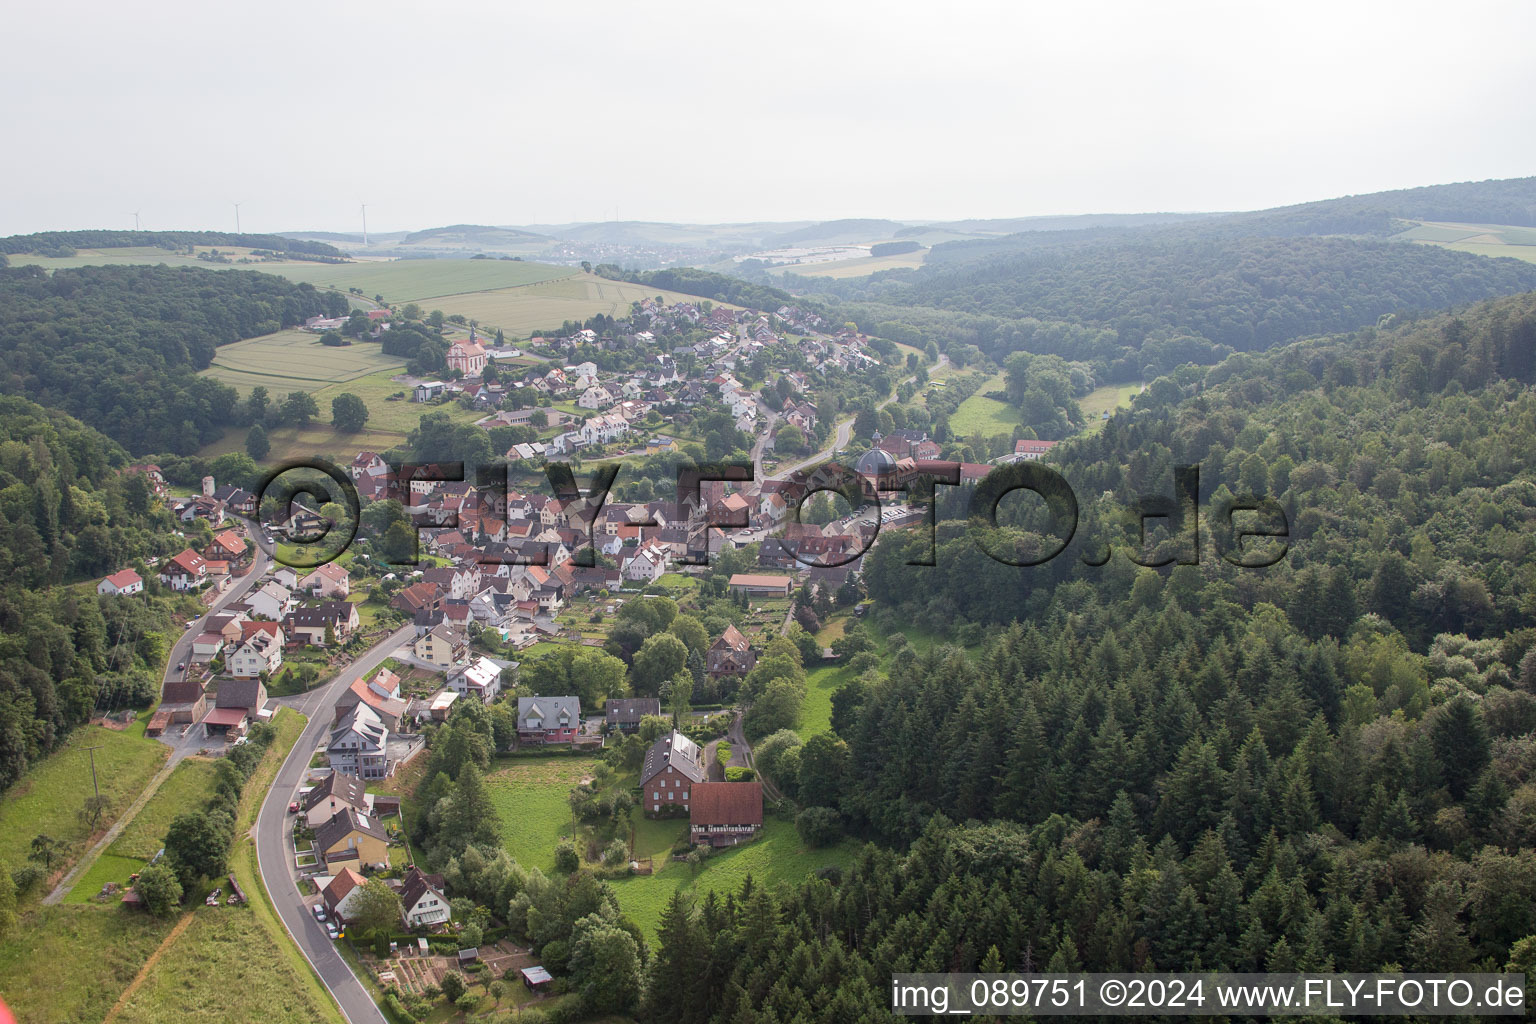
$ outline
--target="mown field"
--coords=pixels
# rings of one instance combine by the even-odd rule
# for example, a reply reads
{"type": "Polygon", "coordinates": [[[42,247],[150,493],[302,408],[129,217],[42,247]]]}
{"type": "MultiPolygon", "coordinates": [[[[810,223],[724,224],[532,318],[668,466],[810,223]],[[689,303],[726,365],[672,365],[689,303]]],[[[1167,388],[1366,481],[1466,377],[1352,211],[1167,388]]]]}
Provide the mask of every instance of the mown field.
{"type": "Polygon", "coordinates": [[[257,385],[265,386],[275,397],[294,391],[316,392],[332,384],[346,383],[368,375],[404,367],[405,359],[384,354],[379,342],[359,341],[347,346],[335,347],[322,345],[319,335],[298,329],[290,329],[219,347],[212,365],[201,375],[212,377],[236,388],[244,395],[257,385]]]}
{"type": "Polygon", "coordinates": [[[95,762],[101,793],[110,802],[97,827],[103,832],[125,811],[169,756],[169,749],[155,740],[144,738],[142,721],[123,731],[88,725],[76,730],[61,747],[27,773],[0,801],[0,864],[12,871],[27,864],[33,837],[46,833],[65,847],[52,863],[53,873],[69,868],[87,849],[88,829],[77,816],[93,789],[89,747],[95,747],[95,762]]]}
{"type": "Polygon", "coordinates": [[[1392,237],[1489,257],[1508,257],[1536,263],[1536,229],[1522,226],[1478,224],[1448,222],[1423,222],[1392,237]]]}

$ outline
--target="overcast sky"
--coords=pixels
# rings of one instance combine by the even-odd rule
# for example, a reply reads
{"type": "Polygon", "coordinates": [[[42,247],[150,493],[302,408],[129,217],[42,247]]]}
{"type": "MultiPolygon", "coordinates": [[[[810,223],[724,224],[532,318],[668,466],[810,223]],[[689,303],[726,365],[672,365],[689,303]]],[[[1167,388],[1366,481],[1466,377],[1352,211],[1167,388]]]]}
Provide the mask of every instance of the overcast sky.
{"type": "Polygon", "coordinates": [[[517,224],[611,219],[704,222],[874,217],[941,219],[1071,213],[1250,209],[1402,186],[1536,174],[1534,5],[1517,3],[1247,4],[944,2],[572,3],[264,0],[261,4],[64,2],[11,7],[0,75],[0,234],[83,227],[150,228],[233,228],[237,200],[244,230],[358,229],[358,204],[368,202],[370,231],[413,229],[459,222],[517,224]]]}

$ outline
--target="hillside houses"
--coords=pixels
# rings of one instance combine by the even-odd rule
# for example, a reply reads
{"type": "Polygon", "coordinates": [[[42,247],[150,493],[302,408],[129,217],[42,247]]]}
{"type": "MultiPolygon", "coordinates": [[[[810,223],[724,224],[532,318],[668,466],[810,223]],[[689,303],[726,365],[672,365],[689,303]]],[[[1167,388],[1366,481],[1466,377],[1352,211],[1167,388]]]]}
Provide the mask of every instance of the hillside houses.
{"type": "Polygon", "coordinates": [[[707,774],[703,759],[702,748],[676,730],[656,740],[646,751],[640,774],[641,804],[647,816],[654,816],[674,808],[687,811],[692,788],[705,781],[707,774]]]}

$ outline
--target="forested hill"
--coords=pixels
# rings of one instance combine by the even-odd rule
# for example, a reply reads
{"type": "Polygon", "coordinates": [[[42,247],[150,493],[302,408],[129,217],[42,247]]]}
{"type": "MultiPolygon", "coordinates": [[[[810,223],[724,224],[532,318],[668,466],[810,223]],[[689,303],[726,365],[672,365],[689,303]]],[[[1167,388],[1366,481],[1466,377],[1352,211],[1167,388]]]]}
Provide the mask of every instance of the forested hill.
{"type": "Polygon", "coordinates": [[[159,266],[91,266],[48,273],[30,266],[0,270],[0,393],[25,395],[93,425],[135,453],[166,452],[186,454],[219,437],[235,406],[234,389],[195,373],[211,364],[216,346],[294,326],[312,315],[342,316],[348,308],[344,296],[259,272],[159,266]]]}
{"type": "Polygon", "coordinates": [[[1101,432],[1052,453],[1089,512],[1100,494],[1170,493],[1173,464],[1201,463],[1207,547],[1201,565],[1141,570],[1119,554],[1103,569],[1082,564],[1077,545],[1043,568],[993,563],[957,525],[941,528],[937,567],[907,567],[924,543],[915,531],[884,533],[864,565],[885,628],[940,631],[974,647],[912,651],[898,632],[884,673],[871,669],[833,694],[833,736],[817,736],[770,761],[763,743],[758,763],[804,805],[823,808],[850,831],[910,850],[870,854],[849,873],[811,880],[791,891],[669,909],[660,929],[655,1019],[733,1022],[874,1018],[892,971],[1215,969],[1241,971],[1532,970],[1536,963],[1536,592],[1536,296],[1523,295],[1358,335],[1297,344],[1159,381],[1101,432]],[[1290,558],[1271,570],[1236,570],[1210,552],[1217,505],[1232,490],[1268,491],[1290,509],[1290,558]]]}
{"type": "Polygon", "coordinates": [[[281,235],[218,232],[214,231],[138,231],[94,229],[86,230],[44,232],[27,235],[17,235],[0,238],[0,253],[41,255],[50,257],[71,256],[80,248],[103,249],[134,247],[149,247],[179,249],[189,246],[230,246],[263,249],[301,259],[342,260],[346,254],[324,242],[289,238],[281,235]]]}
{"type": "Polygon", "coordinates": [[[160,590],[142,559],[187,543],[173,535],[174,521],[153,495],[145,475],[120,473],[128,456],[115,442],[72,418],[16,397],[0,397],[0,791],[13,782],[32,763],[96,708],[145,707],[158,693],[158,674],[165,664],[169,626],[167,599],[98,599],[91,584],[79,589],[54,585],[81,579],[90,580],[136,562],[151,592],[160,590]]]}

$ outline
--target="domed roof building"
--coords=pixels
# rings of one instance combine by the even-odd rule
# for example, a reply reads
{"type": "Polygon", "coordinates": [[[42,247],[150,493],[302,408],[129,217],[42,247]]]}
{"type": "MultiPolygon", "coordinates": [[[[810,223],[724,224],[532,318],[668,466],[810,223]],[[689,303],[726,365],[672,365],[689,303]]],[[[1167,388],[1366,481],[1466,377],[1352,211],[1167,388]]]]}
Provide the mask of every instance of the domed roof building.
{"type": "Polygon", "coordinates": [[[861,476],[877,479],[894,471],[896,464],[896,459],[888,452],[879,448],[872,448],[861,456],[857,461],[855,467],[855,472],[861,476]]]}

